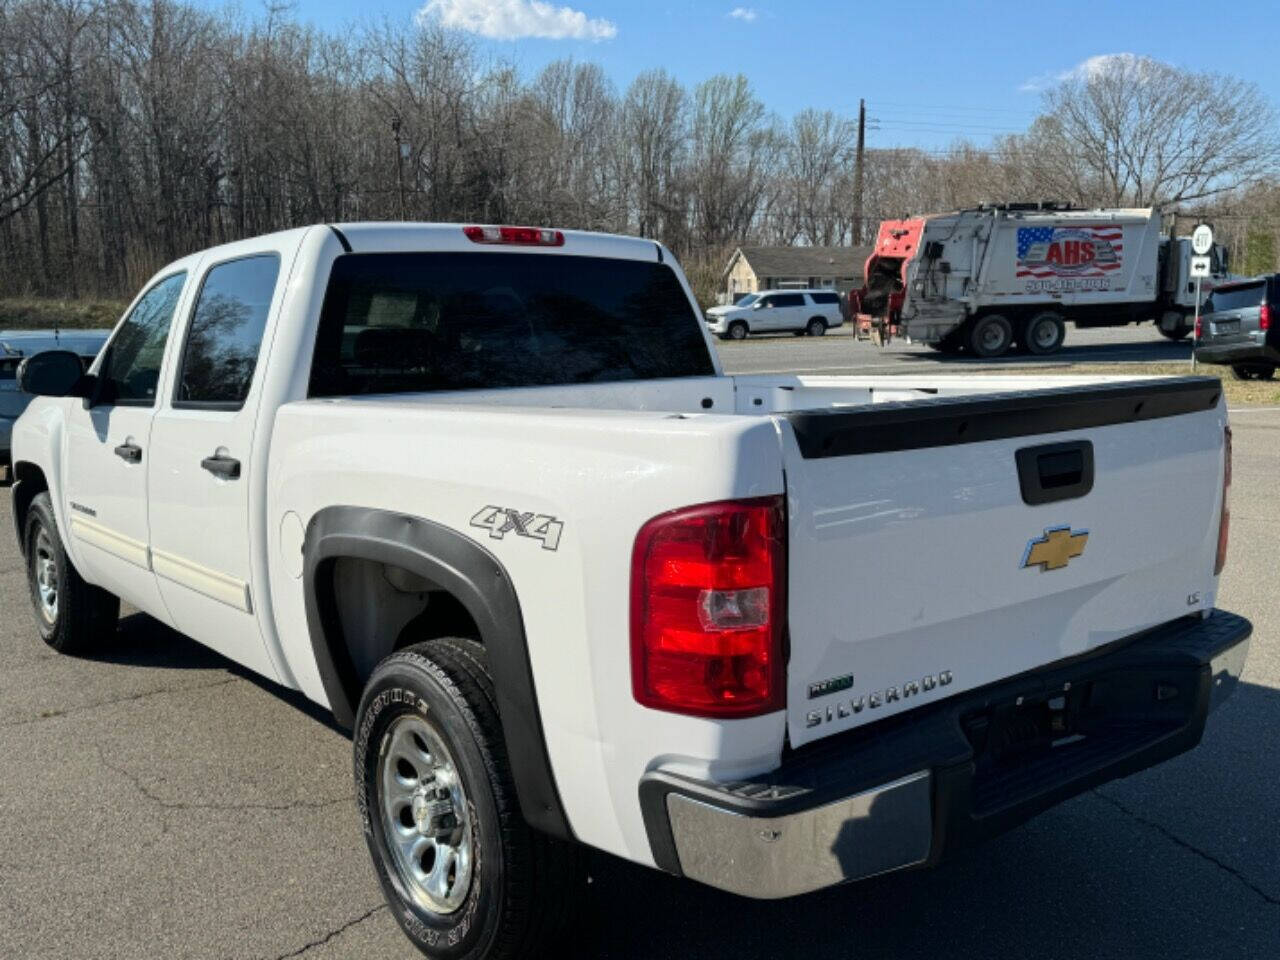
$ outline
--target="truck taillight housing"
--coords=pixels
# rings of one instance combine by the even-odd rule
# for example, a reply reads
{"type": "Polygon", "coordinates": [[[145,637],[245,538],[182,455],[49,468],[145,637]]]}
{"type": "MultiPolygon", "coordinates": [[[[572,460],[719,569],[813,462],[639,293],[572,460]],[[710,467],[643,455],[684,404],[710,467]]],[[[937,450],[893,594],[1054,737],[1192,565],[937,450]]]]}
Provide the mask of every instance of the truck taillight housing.
{"type": "Polygon", "coordinates": [[[1261,331],[1268,331],[1270,327],[1270,312],[1269,305],[1265,303],[1261,305],[1259,315],[1259,327],[1261,331]]]}
{"type": "Polygon", "coordinates": [[[511,226],[465,226],[464,235],[474,243],[506,245],[541,246],[559,247],[564,245],[565,237],[561,231],[543,228],[511,226]]]}
{"type": "Polygon", "coordinates": [[[1230,426],[1224,428],[1224,466],[1222,500],[1217,549],[1214,572],[1215,576],[1221,574],[1225,566],[1229,537],[1230,516],[1229,498],[1232,476],[1232,432],[1230,426]]]}
{"type": "Polygon", "coordinates": [[[633,694],[638,703],[656,709],[703,717],[740,718],[781,710],[785,704],[783,642],[785,607],[785,508],[782,496],[712,503],[672,511],[648,521],[637,534],[633,550],[631,589],[631,645],[633,694]]]}

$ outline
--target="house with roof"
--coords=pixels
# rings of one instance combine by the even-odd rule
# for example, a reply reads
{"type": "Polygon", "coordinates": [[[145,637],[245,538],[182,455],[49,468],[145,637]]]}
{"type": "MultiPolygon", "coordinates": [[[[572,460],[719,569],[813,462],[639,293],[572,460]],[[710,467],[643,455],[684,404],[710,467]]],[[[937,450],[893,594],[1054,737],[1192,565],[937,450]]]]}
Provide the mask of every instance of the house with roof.
{"type": "Polygon", "coordinates": [[[847,247],[797,246],[742,246],[735,250],[722,274],[722,297],[727,302],[732,302],[743,294],[772,289],[833,288],[843,294],[862,285],[864,265],[872,250],[870,246],[847,247]]]}

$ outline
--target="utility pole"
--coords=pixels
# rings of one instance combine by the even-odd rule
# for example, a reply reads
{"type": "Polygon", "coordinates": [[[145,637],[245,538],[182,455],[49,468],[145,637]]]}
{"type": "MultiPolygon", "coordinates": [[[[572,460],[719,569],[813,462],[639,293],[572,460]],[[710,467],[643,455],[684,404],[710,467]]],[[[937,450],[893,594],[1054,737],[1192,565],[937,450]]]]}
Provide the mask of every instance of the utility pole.
{"type": "Polygon", "coordinates": [[[403,221],[407,219],[406,213],[403,171],[403,163],[406,144],[402,141],[400,133],[401,127],[401,120],[399,116],[392,116],[391,127],[396,148],[397,175],[398,183],[399,211],[399,218],[403,221]]]}
{"type": "Polygon", "coordinates": [[[865,128],[866,113],[865,108],[865,100],[860,98],[855,165],[854,192],[854,207],[853,240],[854,244],[861,244],[863,237],[863,192],[864,170],[865,128]]]}

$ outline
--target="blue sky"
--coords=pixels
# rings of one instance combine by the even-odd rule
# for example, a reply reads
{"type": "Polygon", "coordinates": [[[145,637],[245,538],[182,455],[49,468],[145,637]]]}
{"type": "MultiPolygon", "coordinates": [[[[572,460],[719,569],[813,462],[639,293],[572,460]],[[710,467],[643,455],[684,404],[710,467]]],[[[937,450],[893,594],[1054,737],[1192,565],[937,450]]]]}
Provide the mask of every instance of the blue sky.
{"type": "MultiPolygon", "coordinates": [[[[999,133],[1024,129],[1040,103],[1036,90],[1095,56],[1124,53],[1149,56],[1197,71],[1224,71],[1256,83],[1273,102],[1280,101],[1280,59],[1272,55],[1278,18],[1263,0],[1240,0],[1218,17],[1202,2],[1102,2],[852,3],[847,0],[482,0],[363,0],[356,8],[347,0],[296,0],[295,16],[333,31],[367,18],[403,21],[409,30],[420,9],[471,36],[482,51],[512,61],[529,74],[551,60],[567,57],[600,63],[621,90],[640,71],[662,65],[690,86],[718,72],[745,73],[766,106],[784,116],[808,106],[856,115],[859,96],[867,99],[869,116],[877,121],[868,135],[869,146],[912,145],[940,149],[962,134],[980,143],[999,133]]],[[[246,1],[241,8],[251,16],[261,9],[246,1]]],[[[204,6],[221,7],[219,0],[198,0],[204,6]]]]}

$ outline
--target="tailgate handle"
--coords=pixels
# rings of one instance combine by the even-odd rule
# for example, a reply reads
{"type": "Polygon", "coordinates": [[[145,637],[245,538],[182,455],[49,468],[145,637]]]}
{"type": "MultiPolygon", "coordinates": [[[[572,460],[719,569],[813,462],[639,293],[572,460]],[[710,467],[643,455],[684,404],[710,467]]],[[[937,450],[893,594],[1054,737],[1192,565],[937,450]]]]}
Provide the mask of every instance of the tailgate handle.
{"type": "Polygon", "coordinates": [[[1022,498],[1029,505],[1038,505],[1082,497],[1091,491],[1094,478],[1094,461],[1091,441],[1085,440],[1023,448],[1015,452],[1022,498]]]}

